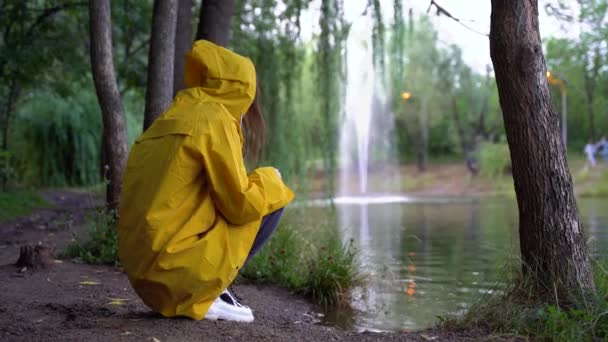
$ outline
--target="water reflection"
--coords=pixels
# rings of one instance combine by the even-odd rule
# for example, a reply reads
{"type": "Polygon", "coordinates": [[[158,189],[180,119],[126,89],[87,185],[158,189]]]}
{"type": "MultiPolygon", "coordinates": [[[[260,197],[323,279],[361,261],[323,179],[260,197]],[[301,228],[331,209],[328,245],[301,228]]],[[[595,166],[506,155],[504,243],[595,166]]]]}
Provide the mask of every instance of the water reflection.
{"type": "MultiPolygon", "coordinates": [[[[341,228],[345,239],[353,238],[360,250],[360,262],[371,281],[365,290],[356,291],[353,306],[356,312],[336,312],[328,314],[328,321],[350,329],[387,330],[419,329],[431,326],[437,320],[437,316],[464,310],[482,294],[492,290],[496,284],[498,268],[518,250],[517,233],[517,208],[514,201],[500,200],[484,200],[467,202],[399,203],[382,203],[355,201],[337,206],[341,228]]],[[[592,254],[597,257],[605,256],[608,245],[608,214],[605,210],[607,201],[583,200],[579,202],[584,223],[592,241],[592,254]]]]}

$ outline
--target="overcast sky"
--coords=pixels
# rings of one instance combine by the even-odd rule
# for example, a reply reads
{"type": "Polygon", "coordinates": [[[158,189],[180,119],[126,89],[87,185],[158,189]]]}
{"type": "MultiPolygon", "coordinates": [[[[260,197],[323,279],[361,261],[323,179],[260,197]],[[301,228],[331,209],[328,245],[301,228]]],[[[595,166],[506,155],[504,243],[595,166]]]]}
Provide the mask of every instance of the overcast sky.
{"type": "MultiPolygon", "coordinates": [[[[440,41],[444,44],[457,44],[462,48],[464,60],[478,72],[485,72],[485,66],[491,63],[489,52],[489,44],[488,37],[472,31],[477,31],[489,34],[491,9],[490,0],[436,0],[436,2],[455,17],[460,19],[470,30],[446,16],[437,17],[431,10],[432,20],[439,35],[440,41]]],[[[577,25],[570,25],[568,34],[563,28],[564,25],[554,18],[547,15],[543,8],[543,4],[553,0],[540,0],[539,18],[541,35],[543,39],[551,36],[564,37],[577,37],[580,31],[577,25]]],[[[313,30],[317,31],[320,0],[314,0],[309,10],[302,17],[302,32],[305,39],[313,30]]],[[[368,0],[344,0],[346,20],[350,21],[355,20],[362,12],[368,0]]],[[[405,14],[411,6],[416,14],[425,14],[431,0],[405,0],[403,5],[405,14]]],[[[392,19],[393,0],[380,0],[384,16],[388,20],[392,19]]]]}

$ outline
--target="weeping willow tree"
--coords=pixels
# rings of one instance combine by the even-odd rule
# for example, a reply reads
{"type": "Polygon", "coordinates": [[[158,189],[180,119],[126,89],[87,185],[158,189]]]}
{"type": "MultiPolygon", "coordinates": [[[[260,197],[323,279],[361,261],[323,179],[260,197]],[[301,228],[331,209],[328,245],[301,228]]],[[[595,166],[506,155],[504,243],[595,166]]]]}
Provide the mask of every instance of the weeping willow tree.
{"type": "MultiPolygon", "coordinates": [[[[380,0],[369,0],[368,7],[371,5],[373,10],[373,21],[374,23],[372,33],[373,54],[374,66],[380,76],[380,80],[384,81],[386,76],[385,49],[385,27],[381,9],[380,0]]],[[[401,7],[400,0],[395,0],[393,5],[401,7]]]]}
{"type": "Polygon", "coordinates": [[[323,118],[323,124],[321,138],[325,148],[322,152],[324,171],[324,188],[327,193],[332,194],[335,188],[334,183],[337,166],[337,158],[336,154],[339,134],[339,117],[342,95],[341,85],[339,81],[344,79],[345,75],[341,72],[343,65],[344,43],[348,33],[348,28],[344,19],[343,4],[342,0],[323,0],[321,4],[321,13],[319,21],[321,31],[318,38],[316,56],[316,80],[317,84],[316,88],[319,99],[319,110],[323,118]]]}
{"type": "Polygon", "coordinates": [[[309,0],[284,1],[270,0],[238,0],[235,5],[235,15],[233,21],[233,29],[234,35],[231,41],[232,49],[251,58],[255,65],[261,93],[261,102],[267,125],[267,142],[263,157],[263,162],[276,166],[287,179],[302,176],[306,170],[304,165],[308,156],[304,147],[306,134],[302,121],[306,117],[297,111],[295,94],[301,85],[302,72],[305,56],[305,50],[300,40],[300,17],[302,10],[308,6],[309,0]]]}

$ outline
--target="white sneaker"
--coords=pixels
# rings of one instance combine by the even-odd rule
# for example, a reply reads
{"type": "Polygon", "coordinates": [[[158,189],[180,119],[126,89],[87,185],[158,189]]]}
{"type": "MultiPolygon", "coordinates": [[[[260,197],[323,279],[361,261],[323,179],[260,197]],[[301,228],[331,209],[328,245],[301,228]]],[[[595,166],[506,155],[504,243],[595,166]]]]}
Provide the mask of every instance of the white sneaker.
{"type": "Polygon", "coordinates": [[[212,304],[205,316],[204,319],[213,320],[223,320],[241,322],[254,322],[254,317],[252,311],[248,306],[242,305],[234,295],[227,290],[226,289],[212,304]]]}

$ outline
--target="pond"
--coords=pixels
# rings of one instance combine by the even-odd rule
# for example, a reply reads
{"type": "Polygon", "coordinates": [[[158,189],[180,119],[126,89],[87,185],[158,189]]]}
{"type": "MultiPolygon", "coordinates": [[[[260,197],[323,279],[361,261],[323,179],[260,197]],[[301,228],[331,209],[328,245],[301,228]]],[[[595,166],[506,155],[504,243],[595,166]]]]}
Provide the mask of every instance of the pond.
{"type": "MultiPolygon", "coordinates": [[[[370,201],[344,200],[338,201],[337,206],[342,233],[345,239],[353,239],[360,252],[360,262],[365,273],[370,276],[366,289],[354,292],[353,309],[342,309],[327,314],[325,323],[356,330],[393,331],[421,329],[430,327],[437,322],[438,316],[460,312],[468,307],[482,296],[496,288],[500,270],[518,252],[517,231],[517,207],[514,200],[500,199],[457,199],[400,201],[390,197],[386,202],[378,199],[370,201]]],[[[591,239],[591,253],[596,257],[602,257],[608,246],[608,199],[580,199],[578,203],[588,235],[591,239]]]]}

